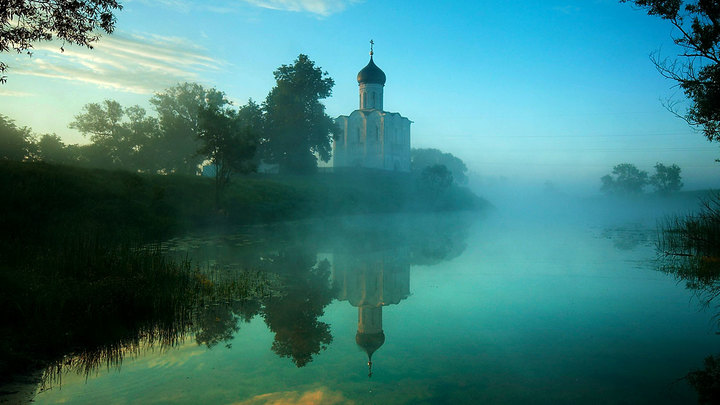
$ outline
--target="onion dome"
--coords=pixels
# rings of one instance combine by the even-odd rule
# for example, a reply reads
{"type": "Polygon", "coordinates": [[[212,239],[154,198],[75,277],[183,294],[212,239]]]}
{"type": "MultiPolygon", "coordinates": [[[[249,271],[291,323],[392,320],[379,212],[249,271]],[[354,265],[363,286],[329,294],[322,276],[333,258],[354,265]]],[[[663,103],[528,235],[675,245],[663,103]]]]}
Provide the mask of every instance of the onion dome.
{"type": "Polygon", "coordinates": [[[359,72],[357,76],[357,80],[359,84],[368,83],[384,85],[386,81],[386,75],[374,62],[371,54],[370,60],[368,64],[359,72]]]}
{"type": "Polygon", "coordinates": [[[385,341],[385,337],[384,332],[380,331],[382,332],[371,334],[362,333],[358,332],[356,335],[356,341],[357,345],[361,347],[368,355],[368,377],[372,377],[372,354],[383,345],[385,341]]]}

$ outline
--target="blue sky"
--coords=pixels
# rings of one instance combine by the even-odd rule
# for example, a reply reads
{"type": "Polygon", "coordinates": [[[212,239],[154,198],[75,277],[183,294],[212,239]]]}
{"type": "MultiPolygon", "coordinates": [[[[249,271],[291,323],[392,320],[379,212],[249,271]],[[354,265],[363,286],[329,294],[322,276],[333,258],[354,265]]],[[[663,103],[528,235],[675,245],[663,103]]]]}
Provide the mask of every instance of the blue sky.
{"type": "Polygon", "coordinates": [[[676,53],[669,24],[616,0],[558,1],[480,1],[226,0],[134,0],[123,2],[124,9],[118,13],[116,33],[102,38],[93,51],[67,46],[61,55],[58,43],[39,43],[33,56],[1,55],[11,67],[8,83],[0,87],[0,112],[40,133],[55,132],[71,144],[87,140],[66,126],[85,104],[113,98],[125,106],[138,104],[150,109],[149,96],[179,82],[194,81],[220,89],[241,105],[249,98],[262,102],[274,83],[272,71],[305,53],[336,80],[333,96],[325,101],[329,115],[347,114],[358,107],[356,73],[367,63],[370,38],[375,41],[375,62],[386,72],[385,109],[402,113],[413,121],[413,147],[435,147],[461,157],[475,174],[486,179],[505,178],[541,184],[549,179],[559,186],[582,185],[588,190],[598,190],[600,177],[618,163],[631,162],[650,173],[655,162],[680,164],[688,188],[720,186],[720,164],[713,162],[720,150],[663,107],[662,100],[674,97],[682,101],[681,91],[657,73],[648,56],[655,50],[670,58],[676,53]]]}

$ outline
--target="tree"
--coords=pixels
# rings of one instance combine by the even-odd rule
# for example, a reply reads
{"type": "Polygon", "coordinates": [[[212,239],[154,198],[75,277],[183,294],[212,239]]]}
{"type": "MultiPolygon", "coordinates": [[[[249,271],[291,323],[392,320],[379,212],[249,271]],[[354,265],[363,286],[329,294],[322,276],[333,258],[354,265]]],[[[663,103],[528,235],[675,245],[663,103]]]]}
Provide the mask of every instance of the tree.
{"type": "Polygon", "coordinates": [[[220,206],[220,195],[229,182],[232,173],[247,173],[256,170],[254,159],[257,143],[257,137],[250,124],[241,119],[237,112],[230,109],[222,109],[217,107],[221,103],[213,103],[210,107],[202,109],[199,113],[199,119],[198,136],[202,142],[202,146],[199,152],[205,156],[215,167],[215,197],[216,207],[220,206]]]}
{"type": "Polygon", "coordinates": [[[124,108],[115,100],[105,100],[101,103],[92,103],[84,105],[82,113],[77,115],[69,127],[77,129],[84,135],[89,135],[94,147],[93,153],[88,157],[90,165],[95,166],[126,169],[135,171],[140,170],[150,170],[151,160],[143,156],[149,153],[147,149],[152,147],[150,142],[156,137],[157,127],[157,122],[154,118],[146,116],[146,111],[138,106],[124,108]]]}
{"type": "Polygon", "coordinates": [[[670,166],[666,166],[661,163],[656,163],[655,167],[656,173],[650,177],[649,182],[655,189],[658,193],[667,194],[679,191],[683,186],[680,174],[681,168],[674,164],[670,166]]]}
{"type": "Polygon", "coordinates": [[[74,145],[69,147],[64,144],[59,136],[55,134],[44,134],[37,143],[37,156],[39,160],[49,163],[66,164],[75,163],[77,160],[74,145]]]}
{"type": "Polygon", "coordinates": [[[35,152],[35,146],[33,137],[31,131],[28,127],[19,128],[15,125],[14,121],[5,116],[0,114],[0,160],[24,161],[33,159],[35,152]]]}
{"type": "Polygon", "coordinates": [[[316,155],[324,162],[329,161],[331,154],[331,138],[337,130],[333,120],[325,113],[325,106],[319,101],[330,96],[334,81],[310,60],[307,55],[300,54],[293,65],[283,65],[274,72],[276,84],[268,95],[263,106],[265,113],[265,126],[264,157],[269,163],[278,163],[282,172],[305,173],[315,171],[317,167],[316,155]]]}
{"type": "Polygon", "coordinates": [[[648,176],[647,172],[638,170],[635,165],[627,163],[624,163],[614,166],[614,167],[611,175],[606,175],[601,178],[602,183],[601,191],[607,194],[630,195],[642,193],[643,189],[648,183],[648,176]]]}
{"type": "Polygon", "coordinates": [[[427,167],[438,165],[443,165],[451,172],[455,182],[458,184],[467,184],[468,180],[466,174],[468,169],[463,161],[450,153],[444,153],[437,149],[417,149],[413,148],[411,151],[411,171],[421,172],[427,167]]]}
{"type": "Polygon", "coordinates": [[[453,183],[453,175],[446,166],[438,164],[426,167],[421,171],[421,184],[424,190],[435,196],[439,195],[449,188],[453,183]]]}
{"type": "Polygon", "coordinates": [[[653,61],[659,72],[665,77],[677,81],[692,105],[683,113],[675,113],[683,118],[691,125],[701,127],[705,136],[711,141],[720,141],[720,3],[716,0],[699,0],[683,2],[682,0],[620,0],[624,2],[631,2],[645,9],[649,15],[656,15],[670,22],[676,29],[674,41],[681,49],[680,60],[659,60],[657,55],[653,55],[653,61]]]}
{"type": "Polygon", "coordinates": [[[201,111],[221,109],[229,103],[224,94],[216,89],[207,89],[196,83],[183,83],[175,86],[153,96],[150,101],[154,106],[158,114],[160,130],[161,132],[154,149],[159,153],[155,157],[164,172],[171,173],[197,174],[200,165],[205,159],[197,152],[203,147],[199,137],[201,111]]]}
{"type": "MultiPolygon", "coordinates": [[[[32,42],[49,41],[55,37],[66,43],[75,44],[91,48],[93,42],[97,41],[100,37],[97,30],[102,30],[109,34],[113,32],[115,25],[115,19],[113,11],[122,9],[122,5],[114,0],[10,0],[2,2],[0,9],[0,52],[14,52],[31,54],[32,42]]],[[[4,73],[8,66],[0,61],[0,74],[4,73]]],[[[0,79],[0,83],[6,82],[6,76],[2,75],[0,79]]]]}

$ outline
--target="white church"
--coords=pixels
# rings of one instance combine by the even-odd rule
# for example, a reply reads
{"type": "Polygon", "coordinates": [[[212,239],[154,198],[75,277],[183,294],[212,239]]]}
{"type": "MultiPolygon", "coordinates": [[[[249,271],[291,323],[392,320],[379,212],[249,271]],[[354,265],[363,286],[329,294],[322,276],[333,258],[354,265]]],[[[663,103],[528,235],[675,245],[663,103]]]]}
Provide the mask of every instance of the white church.
{"type": "Polygon", "coordinates": [[[336,118],[336,123],[340,129],[340,134],[333,140],[333,166],[339,168],[366,168],[405,172],[410,172],[410,127],[411,121],[398,113],[383,111],[383,91],[386,80],[386,75],[373,61],[372,41],[371,40],[370,62],[356,75],[359,86],[359,109],[354,111],[349,116],[342,115],[336,118]]]}

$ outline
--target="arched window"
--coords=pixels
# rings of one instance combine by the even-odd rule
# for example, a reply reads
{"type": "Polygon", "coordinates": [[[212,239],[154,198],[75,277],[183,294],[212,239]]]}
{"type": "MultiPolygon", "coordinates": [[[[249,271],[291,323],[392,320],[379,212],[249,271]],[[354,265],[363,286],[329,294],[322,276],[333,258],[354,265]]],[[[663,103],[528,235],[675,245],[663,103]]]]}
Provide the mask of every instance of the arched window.
{"type": "Polygon", "coordinates": [[[375,108],[377,107],[376,98],[376,93],[374,92],[372,92],[372,107],[375,108]]]}

